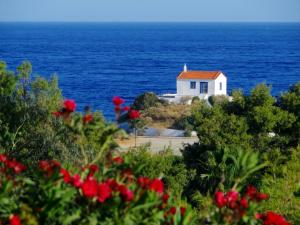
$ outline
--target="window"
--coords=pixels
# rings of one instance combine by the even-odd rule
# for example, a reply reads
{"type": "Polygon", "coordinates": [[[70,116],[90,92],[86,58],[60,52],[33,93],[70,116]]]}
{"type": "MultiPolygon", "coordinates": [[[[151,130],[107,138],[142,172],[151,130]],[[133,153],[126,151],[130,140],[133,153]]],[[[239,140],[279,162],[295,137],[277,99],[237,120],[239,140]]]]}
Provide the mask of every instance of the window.
{"type": "Polygon", "coordinates": [[[208,82],[200,82],[200,94],[204,94],[208,93],[208,82]]]}
{"type": "Polygon", "coordinates": [[[220,90],[222,90],[222,82],[220,82],[219,85],[220,90]]]}
{"type": "Polygon", "coordinates": [[[190,89],[196,89],[196,82],[190,82],[190,89]]]}

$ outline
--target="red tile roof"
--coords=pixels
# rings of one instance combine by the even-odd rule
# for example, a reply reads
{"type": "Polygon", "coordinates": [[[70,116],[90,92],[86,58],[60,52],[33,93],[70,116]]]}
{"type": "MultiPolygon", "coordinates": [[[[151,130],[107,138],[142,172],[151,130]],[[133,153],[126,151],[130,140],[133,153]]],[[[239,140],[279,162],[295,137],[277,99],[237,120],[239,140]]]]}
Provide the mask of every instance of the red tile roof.
{"type": "Polygon", "coordinates": [[[213,80],[217,78],[222,72],[220,71],[189,71],[185,72],[183,71],[178,75],[177,79],[211,79],[213,80]]]}

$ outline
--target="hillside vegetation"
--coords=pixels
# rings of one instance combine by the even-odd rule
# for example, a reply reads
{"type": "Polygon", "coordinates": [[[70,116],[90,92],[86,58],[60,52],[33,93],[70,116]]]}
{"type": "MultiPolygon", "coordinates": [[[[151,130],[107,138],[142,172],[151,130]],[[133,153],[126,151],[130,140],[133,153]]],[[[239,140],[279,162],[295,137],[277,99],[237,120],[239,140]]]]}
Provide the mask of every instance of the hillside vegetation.
{"type": "Polygon", "coordinates": [[[52,224],[103,224],[107,225],[132,224],[166,224],[187,225],[191,224],[216,225],[266,224],[273,225],[299,224],[300,190],[300,83],[294,84],[276,100],[270,93],[270,88],[264,84],[259,84],[251,90],[250,95],[245,95],[239,90],[232,92],[232,102],[224,98],[211,102],[212,106],[200,101],[191,106],[183,105],[169,105],[160,101],[153,95],[143,96],[130,108],[121,97],[112,96],[117,122],[107,123],[101,113],[86,107],[83,113],[76,112],[76,100],[63,98],[56,76],[48,80],[41,77],[32,78],[32,68],[30,63],[26,61],[19,66],[15,72],[7,70],[5,62],[0,62],[0,224],[52,224]],[[139,126],[150,117],[157,125],[175,128],[182,127],[197,131],[199,143],[183,146],[182,156],[175,156],[170,148],[153,155],[148,146],[140,146],[127,152],[119,152],[115,139],[120,131],[118,124],[125,123],[134,128],[139,126]]]}

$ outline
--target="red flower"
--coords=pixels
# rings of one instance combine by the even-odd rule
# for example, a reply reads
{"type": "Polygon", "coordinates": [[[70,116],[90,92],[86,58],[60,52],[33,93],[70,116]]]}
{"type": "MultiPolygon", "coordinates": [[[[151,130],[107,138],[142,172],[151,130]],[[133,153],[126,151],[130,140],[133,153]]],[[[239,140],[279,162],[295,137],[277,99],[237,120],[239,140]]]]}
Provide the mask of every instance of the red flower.
{"type": "Polygon", "coordinates": [[[130,201],[132,200],[134,196],[132,191],[128,189],[125,185],[120,185],[118,188],[119,191],[121,196],[124,201],[130,201]]]}
{"type": "Polygon", "coordinates": [[[89,176],[93,176],[99,169],[100,168],[96,165],[94,164],[90,164],[92,165],[89,165],[88,169],[89,167],[89,176]]]}
{"type": "Polygon", "coordinates": [[[138,183],[140,187],[145,188],[149,185],[150,181],[151,180],[147,177],[140,177],[137,179],[137,183],[138,183]]]}
{"type": "Polygon", "coordinates": [[[249,206],[246,198],[244,196],[242,199],[241,197],[240,204],[244,209],[247,209],[249,206]]]}
{"type": "Polygon", "coordinates": [[[128,106],[126,106],[121,109],[124,111],[129,111],[130,109],[130,107],[128,106]]]}
{"type": "Polygon", "coordinates": [[[63,174],[63,178],[65,183],[71,183],[72,180],[70,175],[68,171],[65,169],[61,168],[60,173],[62,176],[63,174]]]}
{"type": "Polygon", "coordinates": [[[224,207],[227,203],[227,198],[225,197],[223,192],[217,191],[215,194],[215,199],[216,205],[220,208],[224,207]]]}
{"type": "Polygon", "coordinates": [[[18,215],[11,215],[9,219],[10,225],[21,225],[21,221],[18,215]]]}
{"type": "Polygon", "coordinates": [[[115,112],[118,113],[121,111],[121,107],[118,105],[116,105],[115,108],[115,112]]]}
{"type": "Polygon", "coordinates": [[[257,193],[256,196],[256,201],[259,202],[263,200],[265,200],[269,198],[269,195],[264,193],[257,193]]]}
{"type": "Polygon", "coordinates": [[[123,158],[121,156],[117,156],[113,158],[113,160],[115,163],[120,165],[121,164],[124,162],[123,158]]]}
{"type": "Polygon", "coordinates": [[[75,174],[72,178],[72,183],[74,187],[79,188],[81,187],[82,183],[83,183],[79,174],[75,174]]]}
{"type": "Polygon", "coordinates": [[[106,183],[101,183],[100,185],[99,183],[98,190],[98,200],[101,204],[102,203],[108,198],[111,196],[111,192],[112,192],[108,184],[106,183]]]}
{"type": "Polygon", "coordinates": [[[135,110],[131,110],[129,113],[129,118],[133,120],[139,118],[140,116],[140,115],[139,111],[135,110]]]}
{"type": "Polygon", "coordinates": [[[39,162],[39,167],[42,171],[46,172],[47,171],[51,168],[50,163],[49,165],[48,161],[42,160],[40,161],[39,162]]]}
{"type": "Polygon", "coordinates": [[[226,196],[228,203],[235,203],[237,201],[239,197],[239,193],[235,191],[229,191],[226,195],[226,196]]]}
{"type": "Polygon", "coordinates": [[[86,124],[92,121],[93,119],[93,115],[92,114],[88,114],[84,116],[83,119],[83,123],[86,124]]]}
{"type": "Polygon", "coordinates": [[[124,104],[124,99],[123,99],[118,96],[113,97],[113,101],[112,99],[114,105],[118,106],[122,104],[123,102],[124,104]]]}
{"type": "Polygon", "coordinates": [[[256,195],[257,191],[257,189],[253,186],[249,185],[251,186],[248,186],[245,194],[249,197],[251,198],[249,199],[254,199],[256,195]]]}
{"type": "Polygon", "coordinates": [[[8,159],[6,155],[4,154],[0,154],[0,162],[6,163],[8,159]]]}
{"type": "Polygon", "coordinates": [[[186,211],[186,208],[184,207],[180,207],[180,210],[181,216],[185,216],[184,215],[186,211]]]}
{"type": "Polygon", "coordinates": [[[42,160],[40,161],[39,162],[39,167],[42,171],[47,173],[48,176],[51,176],[55,168],[60,168],[60,163],[58,161],[54,160],[48,161],[50,162],[42,160]]]}
{"type": "Polygon", "coordinates": [[[74,112],[76,108],[76,104],[74,100],[66,99],[64,102],[64,109],[68,112],[74,112]]]}
{"type": "Polygon", "coordinates": [[[171,207],[169,211],[171,213],[169,214],[175,215],[176,213],[176,207],[171,207]]]}
{"type": "Polygon", "coordinates": [[[11,161],[6,160],[8,161],[6,162],[8,167],[14,170],[15,173],[18,174],[22,172],[26,169],[26,168],[27,167],[22,164],[18,162],[14,159],[11,161]]]}
{"type": "Polygon", "coordinates": [[[167,203],[167,202],[169,198],[169,196],[166,192],[162,197],[163,202],[166,203],[167,203]]]}
{"type": "Polygon", "coordinates": [[[148,188],[149,190],[154,191],[160,194],[162,194],[164,190],[164,184],[160,179],[156,178],[155,178],[149,183],[148,188]]]}
{"type": "Polygon", "coordinates": [[[270,211],[271,212],[268,212],[264,215],[262,216],[263,224],[266,225],[289,225],[291,224],[287,222],[284,217],[280,215],[270,211]]]}
{"type": "Polygon", "coordinates": [[[111,179],[107,179],[106,182],[113,191],[117,191],[119,186],[119,184],[115,181],[117,180],[111,179]]]}
{"type": "Polygon", "coordinates": [[[98,185],[97,181],[96,181],[93,179],[89,179],[85,180],[81,187],[83,194],[85,197],[90,198],[96,197],[98,193],[98,185]]]}

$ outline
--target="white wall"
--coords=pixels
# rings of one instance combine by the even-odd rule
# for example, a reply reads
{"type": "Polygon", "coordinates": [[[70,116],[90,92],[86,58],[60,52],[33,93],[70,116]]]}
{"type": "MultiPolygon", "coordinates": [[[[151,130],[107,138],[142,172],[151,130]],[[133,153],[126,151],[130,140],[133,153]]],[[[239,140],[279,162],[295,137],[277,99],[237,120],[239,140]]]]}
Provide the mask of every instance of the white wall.
{"type": "Polygon", "coordinates": [[[215,86],[214,95],[227,95],[227,79],[226,77],[222,72],[215,81],[214,80],[215,86]],[[220,90],[220,83],[222,83],[222,90],[220,90]]]}
{"type": "Polygon", "coordinates": [[[212,95],[226,95],[227,93],[227,79],[225,75],[221,74],[220,74],[216,80],[205,80],[195,79],[191,80],[187,79],[177,79],[177,95],[182,96],[198,96],[201,98],[207,98],[212,95]],[[206,94],[200,94],[200,82],[208,82],[208,93],[206,94]],[[190,86],[190,82],[192,82],[192,81],[196,82],[196,88],[191,90],[190,86]],[[222,83],[222,90],[220,90],[220,85],[219,87],[221,81],[222,83]]]}

